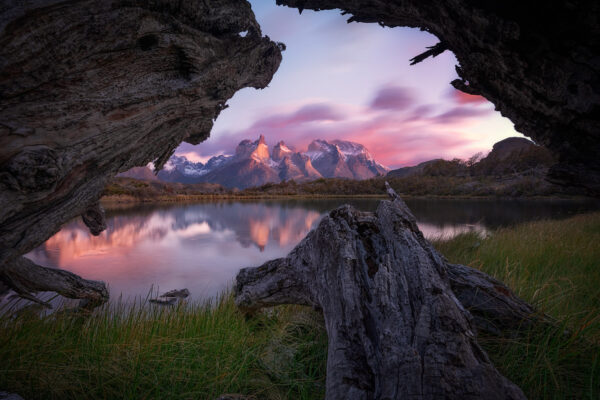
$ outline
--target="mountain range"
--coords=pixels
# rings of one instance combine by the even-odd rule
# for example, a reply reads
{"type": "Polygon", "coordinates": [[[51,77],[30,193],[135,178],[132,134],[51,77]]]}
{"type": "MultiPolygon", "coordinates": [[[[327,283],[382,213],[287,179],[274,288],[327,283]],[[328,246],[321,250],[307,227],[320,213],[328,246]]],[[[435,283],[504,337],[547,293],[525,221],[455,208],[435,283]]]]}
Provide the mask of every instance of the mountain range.
{"type": "Polygon", "coordinates": [[[385,174],[390,170],[376,161],[362,144],[340,140],[329,141],[318,139],[311,142],[306,152],[298,152],[281,141],[270,150],[262,134],[257,141],[244,140],[238,144],[233,155],[221,155],[210,158],[206,163],[193,162],[182,156],[172,156],[156,177],[148,167],[136,167],[118,176],[150,180],[158,179],[165,182],[194,183],[217,183],[229,188],[244,188],[266,184],[292,180],[300,183],[321,178],[337,177],[361,180],[385,174]]]}

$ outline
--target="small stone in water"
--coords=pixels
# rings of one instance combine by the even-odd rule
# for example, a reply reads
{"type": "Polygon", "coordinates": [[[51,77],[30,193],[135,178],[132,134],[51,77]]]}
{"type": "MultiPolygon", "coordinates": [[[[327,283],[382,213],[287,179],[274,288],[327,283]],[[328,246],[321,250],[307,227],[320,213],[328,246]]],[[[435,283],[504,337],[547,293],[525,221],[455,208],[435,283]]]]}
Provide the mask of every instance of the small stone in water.
{"type": "Polygon", "coordinates": [[[165,293],[160,296],[161,297],[173,297],[183,299],[183,298],[187,298],[190,294],[189,290],[186,288],[178,290],[172,290],[165,293]]]}

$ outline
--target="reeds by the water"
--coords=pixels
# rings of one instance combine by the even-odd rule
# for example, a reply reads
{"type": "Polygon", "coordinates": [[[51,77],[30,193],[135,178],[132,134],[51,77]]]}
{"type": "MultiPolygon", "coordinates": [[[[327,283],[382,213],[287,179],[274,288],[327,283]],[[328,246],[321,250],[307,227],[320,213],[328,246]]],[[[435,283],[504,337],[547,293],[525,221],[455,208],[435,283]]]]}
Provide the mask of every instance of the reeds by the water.
{"type": "MultiPolygon", "coordinates": [[[[248,317],[238,312],[229,294],[211,302],[185,302],[173,307],[157,307],[144,302],[131,306],[113,303],[87,316],[60,312],[41,318],[35,314],[23,314],[17,319],[0,317],[0,389],[19,393],[27,399],[80,398],[97,399],[213,399],[224,393],[240,393],[262,399],[314,399],[323,397],[327,341],[321,316],[312,310],[294,306],[280,307],[248,317]]],[[[559,320],[558,327],[533,329],[521,335],[500,338],[480,336],[479,340],[488,351],[498,369],[522,388],[530,399],[598,399],[600,394],[600,213],[574,217],[561,221],[542,221],[496,231],[486,238],[469,233],[450,240],[435,241],[436,247],[451,260],[479,268],[506,282],[519,295],[559,320]]]]}
{"type": "Polygon", "coordinates": [[[251,393],[261,398],[300,398],[309,399],[321,396],[324,382],[324,361],[321,356],[326,352],[326,341],[318,314],[296,307],[281,308],[271,313],[248,318],[240,314],[229,295],[224,295],[213,302],[183,302],[173,307],[161,307],[144,302],[132,305],[118,303],[106,306],[89,316],[59,312],[40,319],[37,315],[22,315],[16,320],[3,320],[0,332],[0,388],[16,392],[28,399],[72,398],[79,399],[213,399],[224,393],[251,393]]]}

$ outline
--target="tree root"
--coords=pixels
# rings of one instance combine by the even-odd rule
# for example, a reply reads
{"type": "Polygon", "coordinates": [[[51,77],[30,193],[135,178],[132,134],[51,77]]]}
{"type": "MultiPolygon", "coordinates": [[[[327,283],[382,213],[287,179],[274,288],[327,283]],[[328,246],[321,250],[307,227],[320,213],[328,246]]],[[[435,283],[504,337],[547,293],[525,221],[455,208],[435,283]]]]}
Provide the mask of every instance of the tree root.
{"type": "Polygon", "coordinates": [[[32,294],[41,291],[50,291],[55,292],[65,297],[75,299],[82,299],[79,306],[90,309],[99,306],[108,300],[109,294],[104,282],[83,279],[79,276],[68,271],[40,266],[26,258],[20,257],[3,265],[0,270],[0,280],[22,298],[41,304],[51,309],[53,307],[49,304],[38,299],[32,294]]]}
{"type": "Polygon", "coordinates": [[[382,201],[375,213],[360,212],[349,206],[343,206],[333,211],[285,257],[267,262],[260,267],[242,269],[236,278],[235,301],[240,308],[249,311],[280,304],[302,304],[323,310],[329,343],[328,349],[326,399],[457,399],[474,398],[497,399],[525,399],[523,392],[498,372],[477,342],[475,326],[494,333],[506,327],[516,328],[538,317],[534,308],[516,297],[505,285],[480,272],[464,266],[449,264],[424,238],[407,206],[388,188],[392,201],[382,201]]]}

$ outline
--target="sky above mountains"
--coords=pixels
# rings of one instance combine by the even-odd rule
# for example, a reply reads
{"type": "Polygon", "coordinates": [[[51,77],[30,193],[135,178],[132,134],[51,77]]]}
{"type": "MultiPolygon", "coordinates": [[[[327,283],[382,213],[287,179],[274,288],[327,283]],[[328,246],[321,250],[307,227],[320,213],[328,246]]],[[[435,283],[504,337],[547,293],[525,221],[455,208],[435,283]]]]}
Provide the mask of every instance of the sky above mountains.
{"type": "Polygon", "coordinates": [[[329,140],[338,139],[354,141],[365,145],[377,160],[393,169],[435,158],[466,158],[480,151],[489,151],[494,143],[511,136],[520,136],[508,119],[502,117],[486,99],[457,92],[449,83],[457,77],[454,67],[458,62],[450,51],[411,67],[408,60],[438,42],[433,35],[410,28],[383,28],[376,24],[346,24],[347,17],[341,16],[339,11],[303,12],[275,5],[275,1],[250,0],[264,34],[287,45],[281,66],[268,87],[264,90],[242,89],[228,103],[230,107],[221,113],[208,140],[196,146],[182,144],[175,153],[194,161],[205,161],[213,155],[228,153],[243,139],[255,139],[262,133],[271,147],[281,139],[298,150],[304,150],[314,138],[329,140]]]}

